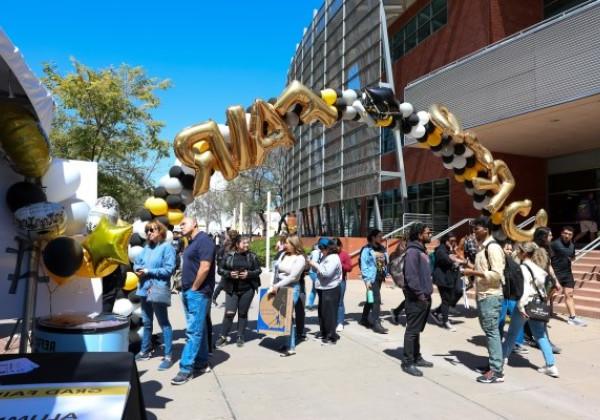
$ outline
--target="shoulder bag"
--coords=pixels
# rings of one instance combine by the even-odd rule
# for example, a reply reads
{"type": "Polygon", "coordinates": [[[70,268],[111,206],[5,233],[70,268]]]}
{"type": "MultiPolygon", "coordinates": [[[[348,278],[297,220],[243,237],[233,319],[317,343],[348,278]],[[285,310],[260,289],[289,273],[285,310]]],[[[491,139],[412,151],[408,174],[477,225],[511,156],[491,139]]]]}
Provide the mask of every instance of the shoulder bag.
{"type": "Polygon", "coordinates": [[[539,321],[545,323],[549,322],[550,317],[551,313],[550,307],[546,301],[545,297],[541,293],[536,283],[534,274],[530,267],[527,266],[527,264],[523,264],[529,271],[532,277],[532,281],[537,293],[534,297],[532,301],[528,303],[525,307],[525,311],[528,316],[531,320],[539,321]]]}

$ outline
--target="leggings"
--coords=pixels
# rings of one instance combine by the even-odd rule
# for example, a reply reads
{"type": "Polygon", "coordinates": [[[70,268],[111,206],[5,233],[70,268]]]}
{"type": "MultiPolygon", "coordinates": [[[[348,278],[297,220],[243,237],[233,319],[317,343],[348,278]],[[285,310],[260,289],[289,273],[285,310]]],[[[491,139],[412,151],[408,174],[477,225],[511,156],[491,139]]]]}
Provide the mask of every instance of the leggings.
{"type": "Polygon", "coordinates": [[[245,329],[247,324],[248,312],[249,309],[254,296],[254,289],[250,289],[245,291],[235,291],[231,293],[226,293],[225,307],[225,311],[221,333],[221,336],[227,336],[231,328],[236,312],[238,313],[238,336],[243,338],[245,329]]]}

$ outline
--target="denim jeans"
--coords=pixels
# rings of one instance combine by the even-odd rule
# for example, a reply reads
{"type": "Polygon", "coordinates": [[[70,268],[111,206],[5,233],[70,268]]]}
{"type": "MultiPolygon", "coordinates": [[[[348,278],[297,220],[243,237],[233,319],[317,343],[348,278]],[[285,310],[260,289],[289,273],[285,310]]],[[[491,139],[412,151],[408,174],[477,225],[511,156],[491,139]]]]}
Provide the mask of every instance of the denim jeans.
{"type": "Polygon", "coordinates": [[[343,324],[344,322],[345,316],[345,312],[344,299],[346,288],[346,280],[342,280],[340,284],[340,296],[338,308],[337,313],[337,324],[343,324]]]}
{"type": "Polygon", "coordinates": [[[163,334],[164,352],[164,356],[172,356],[172,342],[173,332],[168,317],[168,306],[165,304],[149,302],[143,297],[141,307],[142,311],[143,333],[141,349],[142,353],[150,352],[152,346],[151,341],[153,329],[153,318],[155,313],[163,334]]]}
{"type": "MultiPolygon", "coordinates": [[[[301,286],[299,283],[295,283],[293,287],[293,305],[294,307],[293,314],[301,309],[303,313],[304,309],[302,302],[300,298],[301,294],[301,286]],[[298,308],[298,303],[300,303],[300,308],[298,308]]],[[[296,342],[296,330],[295,319],[294,315],[291,323],[291,327],[290,334],[288,338],[288,350],[295,350],[296,342]]],[[[302,330],[299,334],[303,334],[302,330]]]]}
{"type": "Polygon", "coordinates": [[[491,370],[498,373],[502,373],[503,369],[503,364],[502,345],[498,325],[502,304],[503,296],[489,296],[477,301],[479,312],[479,321],[487,339],[487,347],[489,355],[489,363],[491,370]]]}
{"type": "MultiPolygon", "coordinates": [[[[501,339],[504,335],[504,328],[505,322],[507,315],[511,315],[511,320],[515,313],[518,312],[517,305],[518,301],[510,299],[504,299],[502,302],[502,306],[499,321],[499,330],[501,339]]],[[[524,332],[523,327],[518,334],[516,340],[516,344],[522,345],[524,341],[524,332]]]]}
{"type": "Polygon", "coordinates": [[[311,307],[315,305],[315,301],[317,296],[317,293],[315,285],[317,278],[317,274],[313,272],[309,272],[309,276],[311,280],[312,284],[311,290],[308,297],[307,303],[307,307],[311,307]]]}
{"type": "Polygon", "coordinates": [[[208,339],[206,327],[206,321],[207,311],[211,301],[210,297],[198,291],[187,289],[181,295],[187,323],[186,330],[187,341],[182,352],[180,363],[180,371],[184,373],[191,373],[195,365],[205,365],[208,361],[208,339]]]}
{"type": "MultiPolygon", "coordinates": [[[[546,333],[546,326],[542,321],[527,320],[530,327],[531,331],[543,354],[547,366],[551,366],[554,365],[555,361],[551,346],[546,333]]],[[[512,316],[511,321],[506,338],[503,344],[503,353],[504,357],[508,357],[512,351],[516,341],[518,334],[522,334],[525,320],[519,311],[517,309],[512,316]]]]}

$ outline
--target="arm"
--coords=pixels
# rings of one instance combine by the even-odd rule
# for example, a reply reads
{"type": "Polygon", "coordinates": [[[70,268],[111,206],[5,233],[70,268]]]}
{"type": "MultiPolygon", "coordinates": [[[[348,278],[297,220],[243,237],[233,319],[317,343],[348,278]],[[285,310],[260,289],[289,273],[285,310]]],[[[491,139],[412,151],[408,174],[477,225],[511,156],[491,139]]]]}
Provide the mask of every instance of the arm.
{"type": "Polygon", "coordinates": [[[211,265],[211,261],[202,260],[200,263],[200,266],[197,273],[191,288],[191,290],[195,291],[199,290],[202,285],[206,279],[210,270],[211,265]]]}
{"type": "Polygon", "coordinates": [[[289,274],[280,273],[279,275],[280,281],[272,287],[277,289],[286,286],[299,280],[301,275],[304,270],[305,264],[305,259],[300,256],[296,256],[293,261],[291,270],[289,274]]]}
{"type": "Polygon", "coordinates": [[[229,278],[231,278],[231,272],[230,268],[227,264],[227,258],[228,254],[223,255],[218,261],[217,266],[217,270],[218,274],[222,277],[229,278]]]}
{"type": "Polygon", "coordinates": [[[484,278],[490,283],[497,282],[504,283],[503,273],[505,265],[505,259],[504,252],[500,246],[496,244],[493,244],[488,247],[487,252],[488,263],[490,268],[489,270],[479,271],[472,269],[465,269],[464,274],[468,276],[474,276],[484,278]]]}
{"type": "Polygon", "coordinates": [[[175,265],[176,253],[174,248],[168,244],[164,244],[163,251],[162,266],[157,268],[146,268],[148,275],[167,281],[169,280],[175,269],[175,265]]]}
{"type": "Polygon", "coordinates": [[[215,258],[215,246],[213,241],[206,237],[206,238],[202,240],[202,246],[199,252],[200,265],[193,283],[191,289],[191,290],[195,291],[199,290],[202,285],[206,279],[211,268],[212,263],[215,258]]]}
{"type": "Polygon", "coordinates": [[[445,247],[440,246],[435,249],[435,262],[436,266],[438,266],[443,270],[447,270],[453,267],[453,261],[450,256],[445,247]]]}
{"type": "Polygon", "coordinates": [[[321,263],[313,265],[316,269],[319,276],[328,278],[333,276],[336,271],[338,267],[338,262],[336,258],[331,257],[329,258],[324,258],[321,263]]]}
{"type": "Polygon", "coordinates": [[[405,280],[406,286],[421,299],[425,299],[425,294],[421,287],[420,278],[420,274],[419,263],[420,258],[419,251],[413,250],[415,249],[410,249],[407,253],[405,260],[404,270],[405,280]]]}
{"type": "Polygon", "coordinates": [[[365,283],[370,284],[374,282],[376,277],[376,270],[375,266],[371,262],[372,258],[371,253],[369,248],[364,248],[360,255],[361,265],[360,263],[361,268],[361,272],[362,278],[365,283]]]}
{"type": "Polygon", "coordinates": [[[257,254],[251,253],[250,258],[252,265],[248,271],[247,272],[247,279],[258,279],[262,271],[256,255],[257,254]]]}
{"type": "Polygon", "coordinates": [[[133,266],[133,271],[136,272],[143,268],[144,268],[145,262],[145,256],[147,249],[145,246],[139,256],[135,259],[133,266]]]}

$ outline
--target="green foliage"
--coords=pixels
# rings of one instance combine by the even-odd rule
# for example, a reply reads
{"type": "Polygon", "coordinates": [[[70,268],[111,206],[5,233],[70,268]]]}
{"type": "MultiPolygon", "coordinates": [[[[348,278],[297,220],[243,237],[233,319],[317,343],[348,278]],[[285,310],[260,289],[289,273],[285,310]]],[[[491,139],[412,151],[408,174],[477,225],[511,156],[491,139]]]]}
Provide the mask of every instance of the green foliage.
{"type": "Polygon", "coordinates": [[[165,123],[153,119],[151,112],[159,106],[160,102],[155,91],[168,89],[171,82],[148,77],[144,69],[123,64],[117,68],[92,69],[72,59],[74,71],[63,76],[54,65],[45,64],[43,82],[52,92],[58,105],[51,135],[52,154],[58,157],[98,162],[98,195],[111,195],[121,204],[122,218],[130,218],[147,194],[150,184],[149,179],[159,160],[169,156],[169,142],[160,139],[159,134],[165,123]]]}

